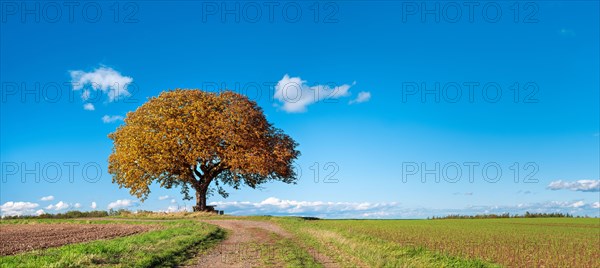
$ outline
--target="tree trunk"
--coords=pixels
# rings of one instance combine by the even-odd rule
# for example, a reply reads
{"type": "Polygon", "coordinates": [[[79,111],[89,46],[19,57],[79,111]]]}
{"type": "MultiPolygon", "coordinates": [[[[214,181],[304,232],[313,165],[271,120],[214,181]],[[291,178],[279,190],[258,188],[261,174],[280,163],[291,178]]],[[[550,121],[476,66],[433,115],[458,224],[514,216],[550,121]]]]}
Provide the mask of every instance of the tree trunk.
{"type": "Polygon", "coordinates": [[[196,190],[196,206],[194,206],[193,210],[196,211],[210,211],[207,207],[206,198],[208,187],[208,185],[202,185],[194,190],[196,190]]]}

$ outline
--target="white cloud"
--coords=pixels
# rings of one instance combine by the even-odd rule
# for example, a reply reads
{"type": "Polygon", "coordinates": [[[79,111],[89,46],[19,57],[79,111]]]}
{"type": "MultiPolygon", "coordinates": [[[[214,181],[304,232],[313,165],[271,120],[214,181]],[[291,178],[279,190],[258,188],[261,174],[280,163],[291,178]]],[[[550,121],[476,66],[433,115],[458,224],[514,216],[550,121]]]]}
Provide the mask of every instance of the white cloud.
{"type": "Polygon", "coordinates": [[[40,200],[43,201],[52,201],[54,200],[54,196],[50,195],[51,196],[46,196],[41,198],[40,200]]]}
{"type": "Polygon", "coordinates": [[[349,101],[349,104],[356,104],[365,102],[369,101],[371,97],[371,93],[370,92],[366,92],[362,91],[364,92],[359,92],[357,97],[356,98],[356,99],[349,101]]]}
{"type": "Polygon", "coordinates": [[[35,214],[39,216],[40,215],[45,214],[45,211],[42,209],[40,209],[36,211],[35,214]]]}
{"type": "Polygon", "coordinates": [[[469,215],[482,214],[499,214],[506,213],[523,215],[527,211],[534,213],[547,213],[558,212],[576,215],[584,215],[597,216],[599,203],[588,204],[581,200],[569,201],[551,201],[536,203],[524,203],[512,205],[474,206],[450,209],[416,207],[412,208],[403,207],[400,203],[392,202],[373,203],[369,202],[336,202],[284,200],[271,197],[259,202],[231,201],[210,202],[210,205],[216,205],[218,210],[225,210],[226,214],[239,215],[264,215],[287,216],[308,216],[324,218],[423,218],[453,214],[469,215]]]}
{"type": "Polygon", "coordinates": [[[583,207],[585,204],[586,203],[582,201],[578,201],[573,203],[569,206],[576,208],[583,207]]]}
{"type": "Polygon", "coordinates": [[[174,206],[168,206],[166,210],[160,210],[160,212],[164,212],[168,213],[175,212],[182,212],[187,211],[186,207],[174,206]]]}
{"type": "Polygon", "coordinates": [[[87,101],[90,97],[90,90],[100,91],[108,96],[108,101],[111,102],[123,97],[127,97],[131,95],[127,88],[133,81],[133,78],[125,76],[111,68],[102,66],[91,72],[87,72],[80,70],[70,71],[71,79],[73,86],[73,90],[80,90],[84,89],[82,93],[82,98],[87,101]]]}
{"type": "Polygon", "coordinates": [[[170,203],[174,204],[178,202],[174,199],[171,199],[170,203]]]}
{"type": "Polygon", "coordinates": [[[115,209],[126,208],[135,206],[139,205],[136,202],[128,199],[125,199],[121,200],[117,200],[114,202],[109,203],[108,208],[109,209],[115,209]]]}
{"type": "Polygon", "coordinates": [[[92,202],[90,207],[93,209],[96,209],[97,207],[97,206],[96,202],[92,202]]]}
{"type": "Polygon", "coordinates": [[[571,182],[567,181],[557,180],[559,181],[553,181],[546,187],[551,190],[567,190],[587,192],[600,192],[600,180],[580,180],[571,182]]]}
{"type": "Polygon", "coordinates": [[[299,77],[291,77],[287,74],[275,85],[275,91],[274,98],[278,100],[283,104],[281,108],[285,111],[291,113],[297,113],[306,111],[307,106],[319,101],[329,99],[337,99],[343,97],[349,96],[349,90],[355,83],[351,85],[345,84],[340,86],[332,85],[319,85],[309,86],[305,80],[303,80],[299,77]]]}
{"type": "Polygon", "coordinates": [[[167,195],[163,195],[165,196],[159,196],[158,199],[162,201],[163,200],[165,200],[169,198],[169,196],[167,195]]]}
{"type": "Polygon", "coordinates": [[[79,203],[75,203],[74,206],[74,208],[81,208],[81,204],[79,203]]]}
{"type": "Polygon", "coordinates": [[[85,103],[83,106],[84,110],[93,111],[95,110],[95,106],[91,103],[85,103]]]}
{"type": "Polygon", "coordinates": [[[16,216],[32,214],[34,213],[34,209],[38,207],[40,205],[36,203],[26,202],[15,202],[9,201],[0,206],[0,211],[2,214],[2,216],[16,216]]]}
{"type": "Polygon", "coordinates": [[[102,121],[105,123],[112,123],[118,121],[123,121],[124,119],[124,117],[123,116],[115,115],[111,116],[107,115],[105,115],[102,117],[102,121]]]}
{"type": "Polygon", "coordinates": [[[91,92],[90,90],[84,90],[81,96],[81,98],[85,101],[86,101],[90,98],[91,92]]]}
{"type": "Polygon", "coordinates": [[[70,207],[70,205],[62,201],[59,201],[57,204],[53,205],[52,204],[46,207],[46,209],[50,210],[54,210],[57,211],[66,209],[70,207]]]}
{"type": "Polygon", "coordinates": [[[266,214],[275,215],[305,215],[314,216],[335,218],[354,217],[358,217],[362,214],[388,211],[394,208],[399,208],[399,204],[395,202],[385,203],[353,202],[338,202],[306,201],[283,200],[273,197],[271,197],[257,203],[247,202],[212,202],[211,205],[216,205],[218,210],[226,210],[228,214],[251,215],[262,215],[266,214]]]}
{"type": "Polygon", "coordinates": [[[472,209],[480,209],[485,208],[491,211],[490,213],[501,213],[506,212],[523,214],[526,211],[540,213],[560,212],[565,213],[587,215],[593,216],[595,214],[589,209],[593,208],[594,204],[587,204],[581,200],[575,201],[549,201],[536,203],[520,204],[516,206],[504,206],[482,207],[477,207],[473,206],[472,209]]]}
{"type": "Polygon", "coordinates": [[[600,208],[600,202],[594,202],[591,206],[592,208],[596,208],[596,209],[600,208]]]}

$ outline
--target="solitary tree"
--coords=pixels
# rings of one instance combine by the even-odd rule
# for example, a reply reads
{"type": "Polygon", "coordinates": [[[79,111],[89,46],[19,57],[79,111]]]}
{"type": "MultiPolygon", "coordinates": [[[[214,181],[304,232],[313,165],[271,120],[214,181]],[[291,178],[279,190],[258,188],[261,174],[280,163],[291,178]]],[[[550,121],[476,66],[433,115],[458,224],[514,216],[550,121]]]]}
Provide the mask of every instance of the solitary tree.
{"type": "Polygon", "coordinates": [[[206,201],[207,193],[211,193],[215,190],[225,198],[229,195],[221,186],[229,185],[238,190],[242,184],[254,188],[263,183],[274,180],[295,184],[296,176],[291,163],[301,154],[296,149],[297,143],[281,130],[276,128],[266,120],[261,108],[253,101],[242,95],[228,91],[219,94],[195,90],[178,89],[162,93],[157,97],[152,98],[133,112],[128,113],[122,125],[109,135],[114,145],[112,153],[109,158],[109,171],[113,176],[113,182],[130,190],[131,194],[145,200],[150,192],[149,186],[155,181],[165,188],[180,186],[186,199],[190,199],[189,188],[193,188],[196,193],[196,202],[195,211],[207,211],[206,201]]]}

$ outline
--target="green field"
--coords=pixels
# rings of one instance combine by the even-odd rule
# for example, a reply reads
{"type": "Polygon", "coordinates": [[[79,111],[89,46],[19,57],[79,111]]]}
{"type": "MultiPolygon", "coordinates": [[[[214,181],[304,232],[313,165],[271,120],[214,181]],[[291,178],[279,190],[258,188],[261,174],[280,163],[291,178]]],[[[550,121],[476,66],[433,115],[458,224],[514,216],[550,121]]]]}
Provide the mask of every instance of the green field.
{"type": "MultiPolygon", "coordinates": [[[[268,239],[275,241],[270,246],[270,254],[255,256],[260,259],[260,267],[320,267],[314,255],[323,255],[334,261],[341,267],[590,267],[600,267],[600,218],[473,219],[448,220],[305,220],[298,218],[264,217],[212,217],[211,219],[243,219],[277,224],[292,235],[284,239],[274,234],[268,239]]],[[[160,224],[160,229],[125,237],[81,243],[23,253],[17,255],[0,257],[0,267],[86,267],[91,266],[114,267],[169,267],[189,263],[195,255],[202,254],[216,245],[227,236],[227,231],[198,221],[207,217],[194,218],[163,220],[149,219],[119,220],[119,223],[143,224],[160,224]]],[[[64,222],[91,223],[112,223],[109,217],[103,220],[3,220],[0,224],[59,224],[64,222]]],[[[259,249],[266,245],[251,245],[259,249]]]]}
{"type": "Polygon", "coordinates": [[[510,267],[600,267],[600,219],[596,218],[585,219],[569,218],[544,218],[526,219],[513,219],[415,220],[337,220],[297,221],[283,220],[282,224],[321,253],[330,255],[346,265],[385,267],[410,266],[439,266],[474,267],[494,264],[510,267]],[[480,262],[463,260],[482,260],[480,262]]]}

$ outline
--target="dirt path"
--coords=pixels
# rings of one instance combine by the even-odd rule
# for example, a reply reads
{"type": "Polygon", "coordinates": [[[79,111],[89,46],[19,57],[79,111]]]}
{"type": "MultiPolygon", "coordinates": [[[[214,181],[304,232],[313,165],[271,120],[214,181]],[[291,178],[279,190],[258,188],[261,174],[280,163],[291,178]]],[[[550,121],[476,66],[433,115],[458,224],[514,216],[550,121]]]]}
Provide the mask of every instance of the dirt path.
{"type": "MultiPolygon", "coordinates": [[[[272,251],[278,249],[274,246],[277,239],[274,239],[272,234],[285,238],[293,238],[293,236],[274,223],[260,221],[240,220],[204,220],[203,222],[216,225],[229,231],[229,235],[227,239],[204,255],[198,257],[197,262],[193,265],[187,267],[221,267],[225,268],[234,267],[264,267],[263,259],[271,256],[265,254],[276,254],[272,251]]],[[[314,259],[325,267],[340,267],[329,258],[322,254],[315,254],[313,250],[305,249],[312,255],[314,259]]],[[[274,267],[283,267],[286,263],[270,263],[274,267]]]]}

